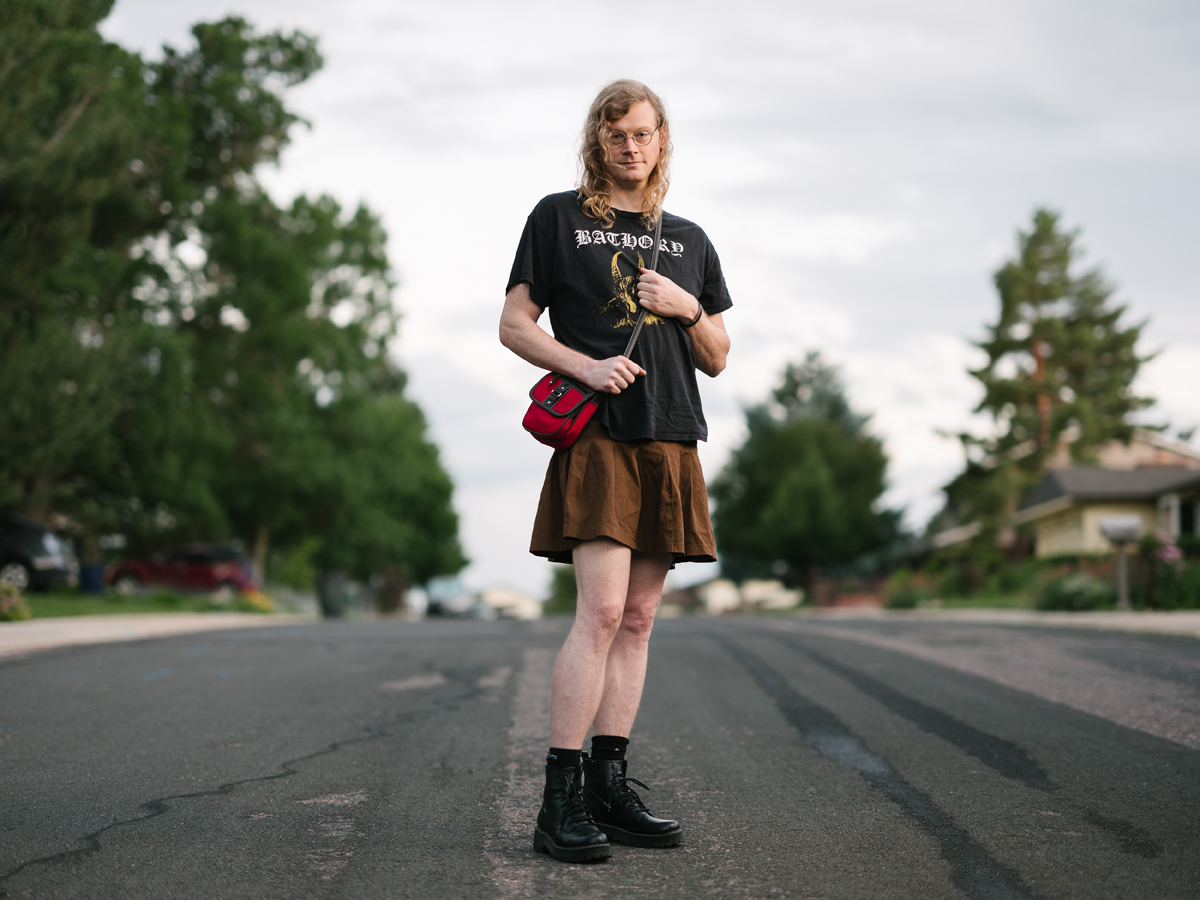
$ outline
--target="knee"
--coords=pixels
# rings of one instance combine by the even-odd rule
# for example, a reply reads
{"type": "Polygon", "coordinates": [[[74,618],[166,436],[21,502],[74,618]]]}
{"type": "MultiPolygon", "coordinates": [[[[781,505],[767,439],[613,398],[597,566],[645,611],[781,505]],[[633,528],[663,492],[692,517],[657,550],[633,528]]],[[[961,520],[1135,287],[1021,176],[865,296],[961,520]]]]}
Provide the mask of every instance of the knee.
{"type": "Polygon", "coordinates": [[[646,607],[627,608],[620,623],[621,631],[630,637],[642,640],[648,640],[653,626],[655,615],[655,606],[646,607]]]}
{"type": "Polygon", "coordinates": [[[611,601],[590,604],[586,614],[577,613],[577,619],[584,619],[581,623],[595,638],[605,642],[611,641],[623,624],[623,610],[621,602],[611,601]]]}

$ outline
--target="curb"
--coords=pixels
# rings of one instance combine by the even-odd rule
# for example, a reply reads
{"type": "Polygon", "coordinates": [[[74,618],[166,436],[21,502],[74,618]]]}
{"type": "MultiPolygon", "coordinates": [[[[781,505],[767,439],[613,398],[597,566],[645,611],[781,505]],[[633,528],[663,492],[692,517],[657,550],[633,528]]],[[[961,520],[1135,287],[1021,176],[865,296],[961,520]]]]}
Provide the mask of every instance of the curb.
{"type": "Polygon", "coordinates": [[[833,620],[881,620],[902,622],[935,621],[1022,626],[1087,629],[1184,636],[1200,638],[1200,611],[1080,612],[1048,612],[1012,609],[946,609],[888,610],[870,607],[848,607],[800,611],[796,618],[826,621],[833,620]]]}
{"type": "Polygon", "coordinates": [[[0,624],[0,659],[10,659],[45,650],[61,647],[146,639],[185,633],[218,630],[272,627],[310,623],[317,621],[314,617],[295,615],[270,615],[216,612],[212,613],[156,613],[121,615],[85,616],[38,619],[0,624]]]}

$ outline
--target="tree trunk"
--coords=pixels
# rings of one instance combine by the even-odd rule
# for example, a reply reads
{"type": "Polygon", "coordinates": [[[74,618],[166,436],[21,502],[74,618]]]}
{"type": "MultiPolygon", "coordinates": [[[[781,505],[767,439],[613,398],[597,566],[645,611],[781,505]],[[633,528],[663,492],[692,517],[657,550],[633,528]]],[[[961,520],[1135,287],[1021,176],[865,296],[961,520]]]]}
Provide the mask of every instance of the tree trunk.
{"type": "Polygon", "coordinates": [[[27,482],[26,494],[23,512],[31,519],[42,524],[49,524],[49,500],[54,481],[53,476],[47,472],[40,472],[27,482]]]}
{"type": "Polygon", "coordinates": [[[1037,386],[1038,446],[1043,458],[1051,452],[1050,444],[1050,398],[1044,389],[1045,373],[1045,364],[1044,349],[1042,343],[1035,339],[1032,346],[1035,363],[1034,381],[1037,386]]]}
{"type": "Polygon", "coordinates": [[[385,614],[396,614],[401,610],[408,584],[401,571],[395,567],[387,567],[382,575],[376,597],[376,605],[379,612],[385,614]]]}
{"type": "Polygon", "coordinates": [[[265,567],[269,546],[270,528],[265,524],[260,522],[257,527],[252,552],[252,559],[255,569],[255,584],[261,588],[265,577],[265,567]]]}

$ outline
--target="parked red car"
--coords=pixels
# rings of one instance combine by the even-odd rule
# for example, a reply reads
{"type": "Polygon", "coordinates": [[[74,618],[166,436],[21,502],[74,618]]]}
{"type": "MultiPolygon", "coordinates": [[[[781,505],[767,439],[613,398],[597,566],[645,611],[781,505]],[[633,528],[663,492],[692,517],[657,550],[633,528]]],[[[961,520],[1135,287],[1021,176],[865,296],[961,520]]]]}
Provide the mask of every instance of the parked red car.
{"type": "Polygon", "coordinates": [[[119,593],[131,593],[143,587],[163,587],[181,591],[211,593],[225,588],[236,592],[256,587],[253,564],[232,547],[202,544],[190,544],[184,546],[168,548],[147,558],[122,561],[110,567],[106,574],[106,583],[119,593]]]}

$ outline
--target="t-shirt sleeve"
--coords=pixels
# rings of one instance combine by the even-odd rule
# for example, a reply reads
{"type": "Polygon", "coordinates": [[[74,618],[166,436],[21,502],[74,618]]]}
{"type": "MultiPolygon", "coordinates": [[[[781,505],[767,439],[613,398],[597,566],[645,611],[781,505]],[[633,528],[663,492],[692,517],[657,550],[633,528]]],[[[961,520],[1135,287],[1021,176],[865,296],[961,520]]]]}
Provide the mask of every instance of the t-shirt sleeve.
{"type": "Polygon", "coordinates": [[[698,298],[706,313],[710,315],[721,313],[733,306],[723,274],[719,258],[715,250],[710,244],[708,248],[709,260],[701,292],[698,298]]]}
{"type": "Polygon", "coordinates": [[[550,303],[549,290],[552,278],[554,246],[548,229],[543,221],[545,212],[543,203],[536,208],[527,219],[515,256],[505,293],[518,283],[529,283],[532,300],[543,310],[550,303]]]}

